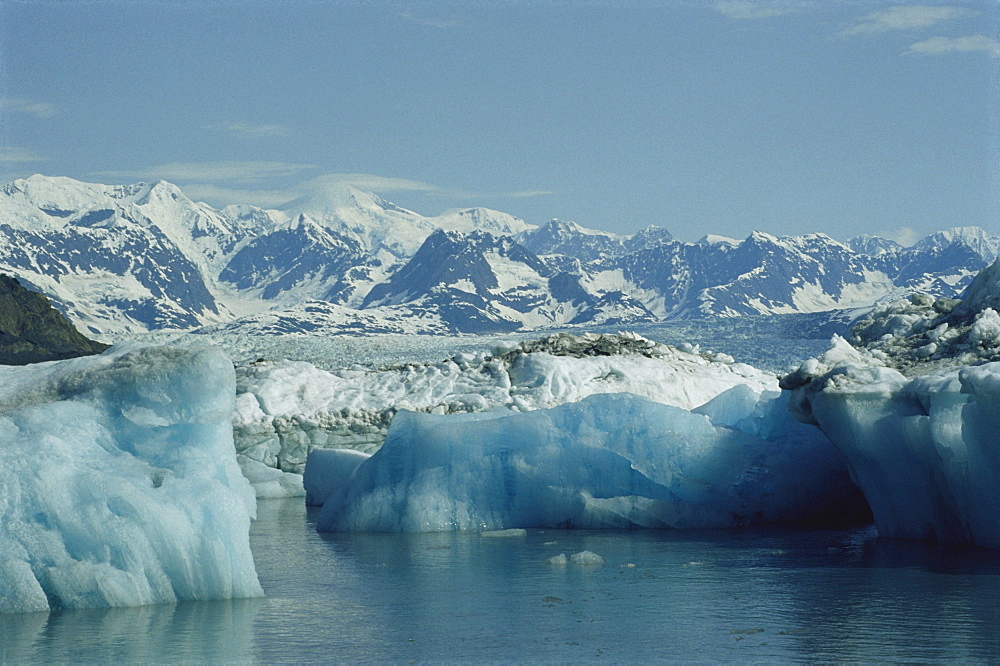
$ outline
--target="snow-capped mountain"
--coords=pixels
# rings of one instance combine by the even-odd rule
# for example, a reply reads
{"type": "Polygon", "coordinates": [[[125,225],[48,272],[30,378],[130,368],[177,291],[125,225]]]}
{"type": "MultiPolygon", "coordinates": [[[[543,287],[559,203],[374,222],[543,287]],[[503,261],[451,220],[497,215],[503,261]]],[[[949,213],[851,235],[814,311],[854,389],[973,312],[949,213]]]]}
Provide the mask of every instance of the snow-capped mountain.
{"type": "Polygon", "coordinates": [[[534,227],[516,217],[486,208],[454,209],[435,217],[428,218],[390,203],[373,194],[364,192],[351,186],[336,185],[326,188],[322,188],[287,204],[274,214],[275,219],[294,219],[304,215],[330,231],[357,240],[361,246],[380,261],[389,264],[412,257],[426,238],[437,229],[466,232],[479,229],[499,234],[511,234],[528,231],[534,227]]]}
{"type": "Polygon", "coordinates": [[[211,325],[248,330],[348,332],[494,332],[562,325],[647,322],[660,319],[803,312],[871,306],[876,301],[918,291],[950,297],[960,294],[975,273],[1000,255],[1000,239],[974,226],[933,233],[909,249],[878,237],[861,237],[842,244],[820,233],[783,238],[757,231],[741,241],[708,235],[697,243],[678,242],[664,229],[652,225],[631,236],[620,236],[557,220],[536,228],[508,214],[483,208],[456,209],[428,218],[351,187],[326,186],[272,211],[244,205],[218,209],[193,201],[170,183],[111,186],[34,175],[0,188],[0,269],[44,294],[86,334],[113,336],[123,333],[211,325]]]}
{"type": "Polygon", "coordinates": [[[264,210],[251,206],[229,206],[221,210],[191,200],[171,183],[108,186],[37,175],[8,184],[0,190],[0,267],[49,297],[80,329],[95,335],[168,328],[185,328],[230,321],[237,317],[318,299],[357,307],[373,286],[387,278],[402,260],[409,259],[432,232],[442,227],[468,232],[481,228],[512,235],[533,228],[516,217],[482,208],[452,210],[430,219],[350,187],[329,187],[291,202],[279,210],[264,210]]]}
{"type": "Polygon", "coordinates": [[[554,274],[535,255],[508,236],[496,236],[479,230],[469,234],[439,230],[430,235],[411,260],[384,282],[372,288],[361,307],[410,304],[436,310],[457,330],[463,332],[512,331],[523,327],[551,325],[565,320],[564,309],[572,307],[572,299],[557,299],[549,279],[554,274]]]}

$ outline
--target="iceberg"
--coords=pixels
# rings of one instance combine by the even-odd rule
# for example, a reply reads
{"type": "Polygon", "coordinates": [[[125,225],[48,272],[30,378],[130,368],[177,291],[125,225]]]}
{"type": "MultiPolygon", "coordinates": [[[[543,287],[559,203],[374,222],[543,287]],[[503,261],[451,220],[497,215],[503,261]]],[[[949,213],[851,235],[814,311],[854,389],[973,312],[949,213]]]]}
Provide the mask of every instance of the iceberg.
{"type": "Polygon", "coordinates": [[[859,351],[845,349],[847,342],[837,339],[828,354],[805,364],[783,383],[791,392],[792,413],[803,422],[816,424],[847,458],[853,476],[866,497],[881,536],[933,540],[1000,548],[1000,518],[995,511],[1000,498],[997,482],[1000,474],[1000,362],[956,368],[910,378],[859,351]]]}
{"type": "Polygon", "coordinates": [[[303,477],[304,487],[306,496],[305,501],[307,506],[322,506],[330,496],[342,488],[360,464],[369,458],[369,454],[350,449],[316,449],[309,453],[307,460],[306,471],[303,477]]]}
{"type": "Polygon", "coordinates": [[[853,338],[858,348],[835,336],[827,353],[803,363],[780,382],[790,393],[790,409],[798,420],[818,426],[845,456],[854,479],[865,494],[881,536],[933,540],[1000,548],[1000,517],[996,510],[1000,499],[1000,361],[1000,317],[993,308],[1000,305],[1000,259],[976,277],[960,302],[939,303],[928,297],[918,297],[882,308],[856,327],[853,338]],[[918,360],[921,348],[929,350],[918,360]]]}
{"type": "Polygon", "coordinates": [[[311,465],[320,462],[337,482],[322,489],[328,494],[316,523],[320,531],[418,532],[460,530],[488,531],[523,528],[725,527],[770,522],[813,521],[865,511],[863,499],[851,481],[843,460],[819,431],[796,422],[787,412],[787,397],[776,391],[760,391],[739,384],[693,412],[626,393],[592,395],[580,401],[522,413],[499,411],[446,415],[401,411],[395,416],[383,447],[359,464],[355,459],[310,458],[306,471],[307,491],[315,483],[311,465]]]}
{"type": "Polygon", "coordinates": [[[634,334],[574,335],[562,333],[538,340],[500,346],[489,353],[461,353],[437,363],[408,363],[376,370],[349,368],[327,371],[303,361],[259,361],[238,368],[236,410],[233,420],[238,454],[243,458],[289,473],[302,474],[310,450],[344,448],[373,453],[383,444],[396,411],[405,410],[439,414],[487,412],[499,408],[511,412],[525,412],[577,401],[593,394],[628,392],[665,404],[690,409],[737,385],[749,385],[756,390],[777,390],[777,377],[721,354],[698,353],[656,343],[634,334]]]}
{"type": "Polygon", "coordinates": [[[25,612],[69,608],[131,606],[180,601],[262,596],[249,544],[249,526],[257,508],[254,492],[237,465],[231,427],[235,381],[232,363],[216,348],[143,347],[117,346],[99,356],[0,369],[0,612],[25,612]]]}

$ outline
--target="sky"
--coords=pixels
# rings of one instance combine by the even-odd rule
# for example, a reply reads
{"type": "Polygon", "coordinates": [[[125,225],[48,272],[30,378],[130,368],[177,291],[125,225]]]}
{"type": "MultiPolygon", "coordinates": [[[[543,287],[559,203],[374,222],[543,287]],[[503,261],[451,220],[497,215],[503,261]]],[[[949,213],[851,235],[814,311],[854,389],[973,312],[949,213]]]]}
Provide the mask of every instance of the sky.
{"type": "Polygon", "coordinates": [[[0,182],[39,173],[111,184],[167,179],[193,198],[215,205],[245,202],[272,208],[314,189],[350,184],[427,216],[457,207],[487,206],[539,225],[556,218],[627,235],[653,223],[690,242],[710,233],[742,239],[755,229],[782,236],[821,231],[839,240],[874,233],[908,244],[941,228],[975,225],[1000,236],[1000,1],[974,0],[939,3],[782,0],[419,1],[0,0],[0,182]]]}

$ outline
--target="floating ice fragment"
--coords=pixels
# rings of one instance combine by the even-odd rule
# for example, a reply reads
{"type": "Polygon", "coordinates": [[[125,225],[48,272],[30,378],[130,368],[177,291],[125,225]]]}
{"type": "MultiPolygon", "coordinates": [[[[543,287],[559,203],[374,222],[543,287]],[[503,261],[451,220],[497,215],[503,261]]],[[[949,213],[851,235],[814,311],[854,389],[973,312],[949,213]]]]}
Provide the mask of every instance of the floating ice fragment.
{"type": "Polygon", "coordinates": [[[605,559],[596,553],[588,550],[585,550],[574,554],[570,557],[570,561],[575,564],[582,565],[599,565],[605,563],[605,559]]]}
{"type": "MultiPolygon", "coordinates": [[[[338,479],[345,479],[342,492],[328,495],[317,523],[319,531],[402,531],[407,532],[522,528],[723,527],[754,523],[817,520],[864,506],[841,458],[821,433],[792,419],[780,394],[760,394],[740,385],[693,412],[622,394],[596,395],[579,402],[520,414],[492,412],[445,416],[401,412],[396,415],[385,445],[346,476],[333,467],[338,479]]],[[[307,467],[307,491],[314,471],[307,467]]]]}

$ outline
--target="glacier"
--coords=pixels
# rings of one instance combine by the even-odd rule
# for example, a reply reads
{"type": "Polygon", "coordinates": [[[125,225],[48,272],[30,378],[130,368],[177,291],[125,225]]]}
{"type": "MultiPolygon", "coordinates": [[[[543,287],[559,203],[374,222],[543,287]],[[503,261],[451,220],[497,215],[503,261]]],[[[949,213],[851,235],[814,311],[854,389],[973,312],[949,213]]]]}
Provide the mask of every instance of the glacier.
{"type": "Polygon", "coordinates": [[[993,307],[1000,303],[1000,259],[974,279],[960,303],[916,297],[881,307],[855,328],[856,347],[836,336],[824,354],[806,361],[780,382],[789,393],[791,411],[798,420],[818,426],[845,456],[853,476],[869,502],[880,536],[933,540],[1000,548],[1000,519],[995,512],[1000,498],[997,483],[1000,473],[1000,318],[993,307]]]}
{"type": "Polygon", "coordinates": [[[181,601],[263,596],[249,545],[249,526],[257,508],[254,492],[237,465],[231,427],[235,385],[233,365],[218,348],[151,347],[132,344],[116,346],[99,356],[0,369],[0,612],[27,612],[68,608],[130,606],[181,601]]]}
{"type": "Polygon", "coordinates": [[[741,384],[731,388],[694,410],[662,404],[629,393],[598,394],[558,406],[526,412],[496,411],[446,415],[401,411],[395,415],[383,446],[368,458],[316,451],[310,456],[306,470],[306,491],[323,502],[317,525],[319,531],[415,532],[461,530],[491,531],[518,528],[726,527],[761,523],[814,521],[865,513],[864,501],[850,479],[843,459],[818,430],[796,422],[788,412],[786,395],[741,384]]]}

